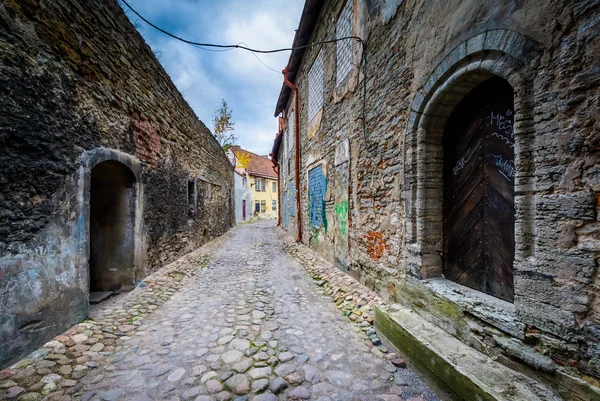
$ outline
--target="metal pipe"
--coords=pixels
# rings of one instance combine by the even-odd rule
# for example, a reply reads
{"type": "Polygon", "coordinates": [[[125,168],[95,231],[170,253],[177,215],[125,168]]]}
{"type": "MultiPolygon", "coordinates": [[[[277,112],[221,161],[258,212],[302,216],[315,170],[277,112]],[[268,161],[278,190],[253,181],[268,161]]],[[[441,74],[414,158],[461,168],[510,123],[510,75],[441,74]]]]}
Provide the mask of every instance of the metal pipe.
{"type": "Polygon", "coordinates": [[[282,71],[284,78],[284,83],[294,92],[294,96],[295,134],[295,141],[294,145],[295,149],[295,175],[296,199],[297,232],[298,232],[296,242],[302,242],[302,232],[300,198],[300,145],[299,122],[299,109],[298,90],[296,86],[288,80],[288,66],[282,71]]]}

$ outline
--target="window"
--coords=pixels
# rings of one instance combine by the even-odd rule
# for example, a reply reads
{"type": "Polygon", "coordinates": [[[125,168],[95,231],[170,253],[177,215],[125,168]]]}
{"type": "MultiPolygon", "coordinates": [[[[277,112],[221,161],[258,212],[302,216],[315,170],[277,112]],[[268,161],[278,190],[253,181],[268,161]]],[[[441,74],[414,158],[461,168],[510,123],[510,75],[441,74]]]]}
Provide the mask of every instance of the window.
{"type": "Polygon", "coordinates": [[[255,191],[258,192],[265,192],[266,190],[265,180],[260,178],[255,178],[255,191]]]}
{"type": "Polygon", "coordinates": [[[242,180],[242,185],[245,189],[247,185],[247,181],[245,177],[243,177],[242,180]]]}
{"type": "Polygon", "coordinates": [[[260,203],[260,211],[261,213],[265,213],[266,211],[266,200],[261,200],[260,203]]]}
{"type": "Polygon", "coordinates": [[[277,211],[277,202],[278,201],[274,200],[272,202],[272,209],[273,211],[277,211]]]}
{"type": "Polygon", "coordinates": [[[324,82],[323,59],[323,53],[320,51],[311,68],[308,75],[308,119],[310,123],[322,108],[323,104],[323,90],[324,82]]]}
{"type": "Polygon", "coordinates": [[[276,193],[277,191],[277,182],[273,181],[275,182],[272,182],[272,192],[276,193]]]}
{"type": "MultiPolygon", "coordinates": [[[[353,59],[352,49],[354,40],[350,39],[347,39],[336,42],[336,85],[338,86],[342,84],[352,69],[353,59]]],[[[341,13],[336,24],[336,39],[353,36],[353,0],[348,0],[341,13]]]]}
{"type": "Polygon", "coordinates": [[[188,215],[190,216],[194,215],[196,210],[196,184],[195,180],[188,180],[187,187],[187,195],[188,215]]]}

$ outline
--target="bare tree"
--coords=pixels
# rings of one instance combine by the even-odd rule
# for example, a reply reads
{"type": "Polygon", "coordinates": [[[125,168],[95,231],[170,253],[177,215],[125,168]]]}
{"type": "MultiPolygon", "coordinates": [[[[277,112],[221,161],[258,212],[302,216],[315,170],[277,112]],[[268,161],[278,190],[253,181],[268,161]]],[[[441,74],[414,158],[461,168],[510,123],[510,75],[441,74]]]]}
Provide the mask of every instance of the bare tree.
{"type": "Polygon", "coordinates": [[[237,139],[233,133],[235,122],[232,121],[232,112],[229,108],[226,100],[222,98],[221,107],[215,111],[212,118],[213,126],[213,134],[219,143],[223,148],[226,151],[236,143],[237,139]]]}

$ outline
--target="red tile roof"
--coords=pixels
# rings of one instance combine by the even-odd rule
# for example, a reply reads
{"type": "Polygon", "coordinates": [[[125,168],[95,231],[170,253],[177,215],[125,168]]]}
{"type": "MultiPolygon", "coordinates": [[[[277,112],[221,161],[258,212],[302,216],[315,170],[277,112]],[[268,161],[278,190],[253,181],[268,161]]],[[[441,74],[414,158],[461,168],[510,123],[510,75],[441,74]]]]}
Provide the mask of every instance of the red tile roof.
{"type": "Polygon", "coordinates": [[[250,154],[250,161],[247,168],[249,175],[253,176],[257,176],[265,178],[278,179],[278,176],[273,169],[273,162],[268,158],[248,151],[240,148],[239,146],[233,146],[234,153],[240,152],[244,152],[250,154]]]}

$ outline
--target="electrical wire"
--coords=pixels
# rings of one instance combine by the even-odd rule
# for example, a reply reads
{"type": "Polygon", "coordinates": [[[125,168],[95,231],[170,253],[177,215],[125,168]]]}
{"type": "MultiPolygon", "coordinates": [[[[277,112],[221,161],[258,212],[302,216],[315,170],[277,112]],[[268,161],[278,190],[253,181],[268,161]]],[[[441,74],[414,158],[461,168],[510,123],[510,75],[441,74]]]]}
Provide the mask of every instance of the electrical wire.
{"type": "Polygon", "coordinates": [[[227,51],[235,49],[241,49],[249,51],[266,67],[273,71],[280,73],[263,63],[255,53],[268,54],[304,49],[322,45],[336,43],[343,40],[355,40],[361,44],[363,52],[363,100],[362,98],[363,108],[362,113],[363,137],[365,144],[365,148],[370,151],[367,143],[366,122],[366,97],[367,87],[366,83],[367,77],[367,70],[366,65],[367,61],[366,52],[366,44],[362,38],[355,36],[349,36],[311,43],[302,46],[265,50],[251,48],[243,42],[233,45],[228,45],[196,42],[179,37],[159,27],[148,20],[137,11],[125,0],[119,0],[124,4],[136,15],[147,24],[166,35],[171,37],[177,40],[194,46],[203,50],[216,52],[223,51],[227,51]],[[207,49],[209,48],[217,48],[223,50],[207,49]]]}
{"type": "Polygon", "coordinates": [[[126,0],[121,0],[132,12],[149,25],[163,33],[173,38],[188,44],[204,47],[209,47],[229,49],[239,48],[256,53],[268,54],[307,48],[323,44],[334,43],[341,40],[354,39],[361,43],[364,41],[360,38],[355,36],[350,36],[328,40],[296,47],[275,49],[267,50],[255,49],[239,44],[233,45],[229,45],[205,43],[196,42],[185,39],[175,35],[157,26],[149,21],[133,8],[128,3],[126,0]]]}
{"type": "MultiPolygon", "coordinates": [[[[272,71],[278,74],[280,74],[283,72],[272,68],[262,61],[254,52],[250,52],[263,66],[272,71]]],[[[245,42],[241,42],[238,44],[244,44],[242,45],[248,46],[245,42]]]]}

